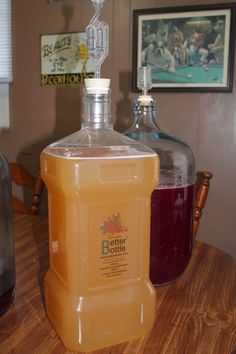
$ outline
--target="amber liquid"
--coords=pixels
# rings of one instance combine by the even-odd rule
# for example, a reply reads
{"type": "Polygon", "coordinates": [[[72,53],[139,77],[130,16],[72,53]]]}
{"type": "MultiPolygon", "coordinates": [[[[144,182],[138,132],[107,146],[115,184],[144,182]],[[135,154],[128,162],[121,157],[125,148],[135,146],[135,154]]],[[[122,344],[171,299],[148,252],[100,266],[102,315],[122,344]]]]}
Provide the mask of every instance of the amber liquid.
{"type": "Polygon", "coordinates": [[[191,255],[193,242],[193,214],[194,192],[194,185],[187,185],[187,186],[172,188],[164,188],[153,190],[151,202],[152,200],[151,233],[151,244],[150,267],[150,279],[155,286],[162,285],[174,281],[177,277],[183,273],[187,266],[191,255]]]}
{"type": "Polygon", "coordinates": [[[155,291],[149,279],[150,225],[150,195],[156,183],[156,157],[150,156],[137,158],[95,158],[67,159],[43,153],[41,160],[41,170],[48,189],[49,210],[50,268],[45,278],[45,294],[47,314],[65,345],[72,350],[91,351],[142,336],[152,328],[155,315],[155,291]]]}

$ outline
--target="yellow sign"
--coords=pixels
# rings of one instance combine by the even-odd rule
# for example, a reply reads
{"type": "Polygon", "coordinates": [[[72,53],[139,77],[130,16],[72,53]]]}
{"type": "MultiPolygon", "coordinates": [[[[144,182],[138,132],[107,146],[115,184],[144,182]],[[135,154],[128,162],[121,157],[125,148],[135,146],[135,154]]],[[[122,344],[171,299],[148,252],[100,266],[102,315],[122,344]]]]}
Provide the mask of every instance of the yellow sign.
{"type": "Polygon", "coordinates": [[[67,34],[41,35],[41,85],[53,85],[76,84],[83,83],[85,78],[89,78],[94,77],[95,65],[94,61],[90,58],[88,50],[86,46],[86,33],[71,33],[67,34]]]}

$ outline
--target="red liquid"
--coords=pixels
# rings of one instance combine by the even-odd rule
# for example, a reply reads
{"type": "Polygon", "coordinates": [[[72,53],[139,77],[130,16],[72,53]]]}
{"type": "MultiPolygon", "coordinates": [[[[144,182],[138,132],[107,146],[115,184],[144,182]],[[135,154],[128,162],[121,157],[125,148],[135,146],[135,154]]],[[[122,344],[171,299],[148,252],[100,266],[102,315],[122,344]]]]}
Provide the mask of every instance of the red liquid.
{"type": "Polygon", "coordinates": [[[9,308],[13,300],[14,296],[14,285],[13,276],[11,272],[7,271],[3,271],[2,275],[1,273],[0,276],[0,316],[9,308]]]}
{"type": "Polygon", "coordinates": [[[9,308],[13,300],[14,296],[14,286],[13,285],[7,292],[2,295],[0,295],[0,316],[9,308]]]}
{"type": "Polygon", "coordinates": [[[194,194],[194,185],[188,185],[188,186],[172,188],[157,189],[153,191],[152,196],[151,234],[150,276],[152,283],[156,286],[174,281],[186,268],[192,252],[193,236],[193,216],[194,194]]]}

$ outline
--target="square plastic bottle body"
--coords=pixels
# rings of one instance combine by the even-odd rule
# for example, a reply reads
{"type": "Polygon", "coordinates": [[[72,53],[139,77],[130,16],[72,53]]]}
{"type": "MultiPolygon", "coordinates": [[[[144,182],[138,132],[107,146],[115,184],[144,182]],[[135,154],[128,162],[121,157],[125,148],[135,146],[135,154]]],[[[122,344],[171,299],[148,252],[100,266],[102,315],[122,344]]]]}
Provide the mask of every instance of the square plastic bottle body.
{"type": "Polygon", "coordinates": [[[49,227],[50,267],[45,279],[45,296],[47,313],[63,342],[70,350],[91,351],[142,336],[151,329],[155,316],[155,291],[149,280],[150,226],[150,196],[157,182],[157,169],[158,159],[155,155],[118,157],[65,158],[43,152],[41,156],[41,172],[48,189],[49,209],[49,227]]]}

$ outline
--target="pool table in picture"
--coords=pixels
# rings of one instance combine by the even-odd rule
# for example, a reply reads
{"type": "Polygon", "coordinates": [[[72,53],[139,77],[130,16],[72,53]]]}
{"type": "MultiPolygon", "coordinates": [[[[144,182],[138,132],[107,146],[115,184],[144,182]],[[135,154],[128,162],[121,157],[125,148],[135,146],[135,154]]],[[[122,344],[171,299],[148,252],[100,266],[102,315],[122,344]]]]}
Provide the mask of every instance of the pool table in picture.
{"type": "Polygon", "coordinates": [[[152,74],[153,80],[153,84],[163,83],[164,84],[172,83],[181,84],[206,84],[223,84],[223,65],[200,65],[198,66],[185,66],[177,67],[175,72],[170,72],[166,69],[162,68],[153,69],[152,74]]]}

